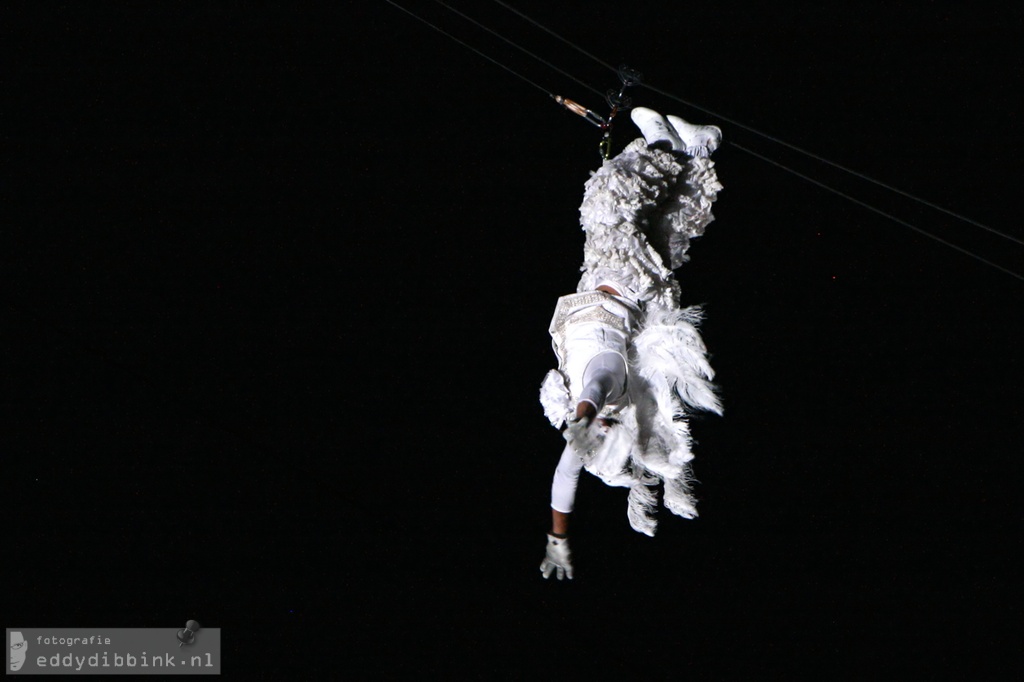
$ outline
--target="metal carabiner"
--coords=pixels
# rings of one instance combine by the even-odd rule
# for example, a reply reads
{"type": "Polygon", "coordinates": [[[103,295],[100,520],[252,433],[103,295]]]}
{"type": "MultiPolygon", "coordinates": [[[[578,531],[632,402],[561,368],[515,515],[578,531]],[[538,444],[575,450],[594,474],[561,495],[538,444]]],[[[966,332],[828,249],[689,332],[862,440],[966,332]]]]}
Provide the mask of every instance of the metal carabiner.
{"type": "Polygon", "coordinates": [[[567,98],[557,95],[550,95],[554,100],[568,110],[582,117],[592,124],[600,128],[604,128],[608,125],[608,121],[599,115],[580,104],[567,98]]]}

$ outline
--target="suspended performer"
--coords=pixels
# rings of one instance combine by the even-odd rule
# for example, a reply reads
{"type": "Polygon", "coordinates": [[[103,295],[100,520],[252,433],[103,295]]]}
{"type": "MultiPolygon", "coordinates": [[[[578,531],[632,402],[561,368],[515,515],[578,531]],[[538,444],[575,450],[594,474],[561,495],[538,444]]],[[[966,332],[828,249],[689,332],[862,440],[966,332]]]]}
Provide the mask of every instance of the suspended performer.
{"type": "Polygon", "coordinates": [[[567,441],[553,477],[551,493],[552,525],[541,570],[543,577],[574,578],[568,536],[580,469],[585,468],[609,485],[629,488],[627,514],[631,528],[652,537],[655,532],[656,490],[662,484],[664,506],[684,519],[698,516],[690,486],[691,437],[685,415],[697,409],[722,414],[704,344],[697,328],[703,314],[698,305],[680,309],[680,288],[672,271],[686,261],[690,239],[699,236],[714,218],[710,209],[721,187],[709,156],[721,142],[721,130],[714,126],[700,126],[644,108],[634,108],[630,116],[643,134],[595,172],[586,184],[580,215],[585,235],[584,258],[577,293],[559,298],[549,330],[559,367],[545,376],[539,395],[546,415],[567,441]]]}

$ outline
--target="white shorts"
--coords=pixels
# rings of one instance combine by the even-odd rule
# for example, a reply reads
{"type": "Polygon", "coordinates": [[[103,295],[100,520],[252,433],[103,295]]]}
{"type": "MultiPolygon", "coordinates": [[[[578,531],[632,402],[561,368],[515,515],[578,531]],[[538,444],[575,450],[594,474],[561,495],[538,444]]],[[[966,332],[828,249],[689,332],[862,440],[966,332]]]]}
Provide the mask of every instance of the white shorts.
{"type": "MultiPolygon", "coordinates": [[[[584,387],[584,375],[591,360],[603,353],[616,353],[626,363],[630,336],[635,325],[636,310],[622,299],[603,292],[586,292],[560,298],[550,328],[555,352],[559,359],[559,369],[566,378],[573,403],[577,402],[584,387]]],[[[614,403],[621,395],[609,396],[608,403],[614,403]]]]}

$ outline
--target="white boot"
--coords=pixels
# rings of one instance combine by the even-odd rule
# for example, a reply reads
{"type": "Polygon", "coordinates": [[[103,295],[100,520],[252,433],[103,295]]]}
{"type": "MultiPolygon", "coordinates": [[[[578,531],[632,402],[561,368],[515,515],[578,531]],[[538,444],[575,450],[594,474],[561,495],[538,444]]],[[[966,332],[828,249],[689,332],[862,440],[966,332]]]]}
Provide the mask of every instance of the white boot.
{"type": "Polygon", "coordinates": [[[689,123],[677,116],[670,115],[666,118],[682,140],[682,147],[673,150],[682,151],[692,157],[707,157],[717,149],[721,142],[722,136],[721,129],[714,125],[700,126],[689,123]]]}
{"type": "Polygon", "coordinates": [[[664,150],[683,150],[684,146],[683,142],[669,121],[656,111],[642,107],[632,108],[631,117],[633,121],[641,131],[649,146],[666,148],[664,150]]]}

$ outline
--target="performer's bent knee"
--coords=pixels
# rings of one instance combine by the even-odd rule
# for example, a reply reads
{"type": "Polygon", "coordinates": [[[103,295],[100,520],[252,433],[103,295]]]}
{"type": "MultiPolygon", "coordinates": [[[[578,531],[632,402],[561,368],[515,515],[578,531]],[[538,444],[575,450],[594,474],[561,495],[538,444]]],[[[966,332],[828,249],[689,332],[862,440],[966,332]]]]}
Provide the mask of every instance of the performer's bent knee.
{"type": "Polygon", "coordinates": [[[590,360],[584,372],[583,379],[583,388],[580,395],[580,402],[588,402],[594,405],[599,412],[607,402],[614,402],[624,394],[627,370],[625,360],[619,352],[607,351],[599,354],[590,360]]]}

